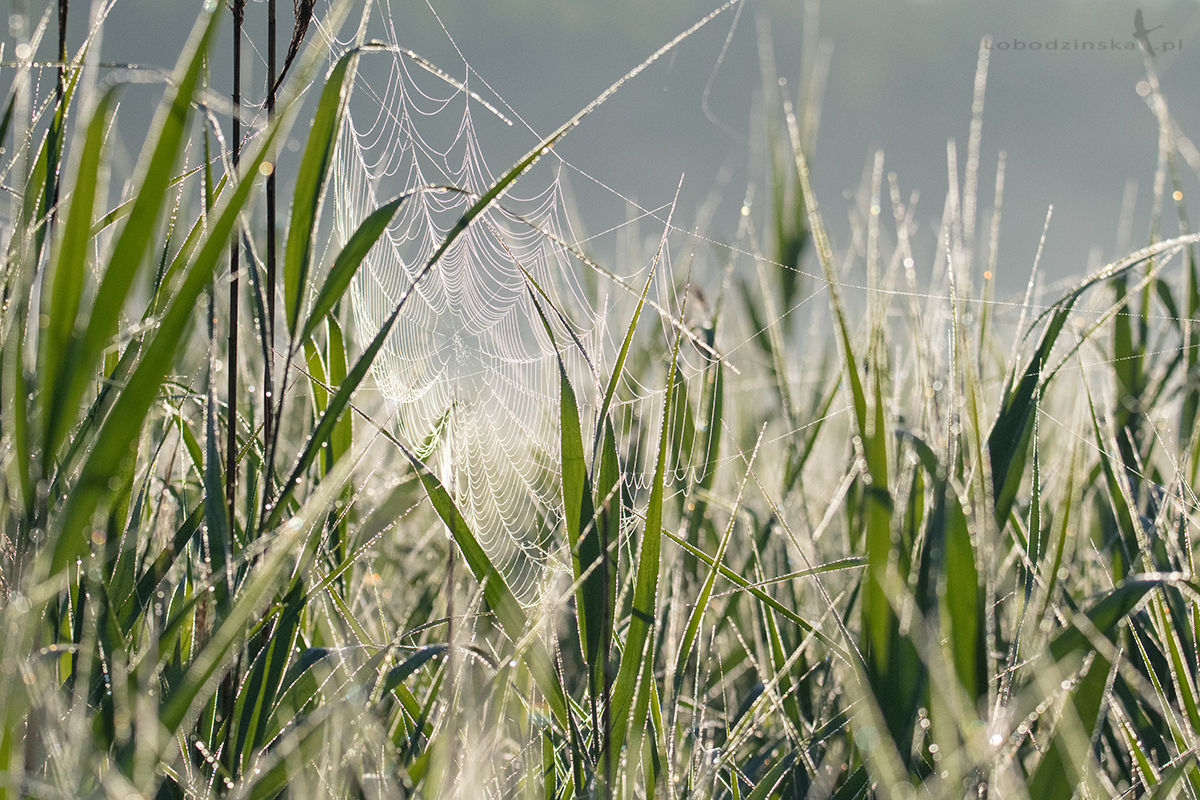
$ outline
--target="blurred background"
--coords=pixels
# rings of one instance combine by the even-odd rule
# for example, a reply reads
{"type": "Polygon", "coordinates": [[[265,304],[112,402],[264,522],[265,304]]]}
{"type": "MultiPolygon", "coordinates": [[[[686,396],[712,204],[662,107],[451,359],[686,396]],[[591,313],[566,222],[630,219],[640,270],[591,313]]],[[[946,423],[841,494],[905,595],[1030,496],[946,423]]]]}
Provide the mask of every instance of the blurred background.
{"type": "MultiPolygon", "coordinates": [[[[885,171],[895,171],[903,197],[919,190],[917,253],[930,262],[947,190],[947,139],[956,139],[960,173],[965,162],[974,75],[981,37],[993,36],[984,118],[980,172],[980,231],[986,233],[998,153],[1008,153],[997,279],[1001,294],[1021,291],[1027,278],[1049,205],[1055,206],[1042,264],[1050,280],[1084,272],[1095,247],[1104,261],[1147,240],[1158,146],[1155,119],[1136,85],[1145,78],[1144,60],[1134,41],[1134,11],[1140,9],[1158,54],[1155,62],[1172,115],[1185,135],[1199,139],[1200,5],[1193,0],[1147,0],[1139,5],[1108,0],[1016,0],[1002,4],[962,0],[843,0],[833,3],[746,0],[740,12],[728,11],[625,87],[558,147],[583,225],[591,232],[606,230],[630,217],[627,200],[651,210],[669,203],[683,177],[675,224],[688,230],[706,200],[712,201],[710,237],[732,241],[748,184],[763,181],[765,158],[761,147],[762,42],[769,37],[778,74],[793,88],[820,41],[828,66],[812,163],[815,186],[836,249],[844,249],[852,236],[849,214],[878,149],[885,153],[885,171]],[[1123,196],[1134,200],[1130,242],[1117,241],[1123,196]]],[[[509,128],[485,113],[476,113],[484,155],[495,172],[502,169],[651,52],[715,8],[714,0],[661,2],[562,0],[393,0],[376,4],[376,16],[389,15],[399,41],[461,79],[470,75],[471,87],[507,103],[517,123],[509,128]]],[[[173,64],[201,5],[190,0],[115,0],[102,39],[102,60],[168,69],[173,64]]],[[[153,81],[124,90],[116,165],[130,170],[163,85],[153,81]]],[[[245,90],[249,101],[262,100],[265,56],[266,2],[248,3],[245,90]]],[[[11,0],[5,60],[45,10],[46,0],[11,0]]],[[[69,47],[78,47],[87,28],[87,3],[73,0],[69,47]]],[[[280,2],[281,55],[293,27],[291,3],[280,2]]],[[[214,90],[229,86],[229,60],[214,62],[214,90]]],[[[54,15],[38,56],[53,57],[54,15]]],[[[1198,186],[1195,172],[1181,163],[1188,195],[1198,186]]],[[[1175,235],[1174,214],[1167,214],[1163,235],[1175,235]]],[[[229,24],[217,52],[228,53],[229,24]]]]}

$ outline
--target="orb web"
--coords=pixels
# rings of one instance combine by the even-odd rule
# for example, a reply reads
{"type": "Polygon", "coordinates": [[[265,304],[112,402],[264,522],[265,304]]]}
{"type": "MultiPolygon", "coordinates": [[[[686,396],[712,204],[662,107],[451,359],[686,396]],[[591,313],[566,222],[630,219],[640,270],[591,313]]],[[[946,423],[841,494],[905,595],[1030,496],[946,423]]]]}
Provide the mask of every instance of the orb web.
{"type": "MultiPolygon", "coordinates": [[[[562,358],[579,400],[585,440],[592,435],[601,382],[607,379],[636,298],[597,277],[569,251],[576,238],[570,223],[559,161],[550,160],[525,177],[458,237],[431,272],[413,286],[414,280],[464,212],[496,179],[483,155],[474,113],[494,114],[471,87],[473,72],[463,59],[455,84],[436,77],[406,53],[371,54],[370,58],[387,60],[387,69],[359,70],[337,147],[331,181],[335,246],[343,244],[368,214],[397,195],[420,187],[452,186],[463,191],[419,192],[406,202],[358,272],[351,293],[358,336],[373,336],[407,290],[413,291],[373,366],[374,379],[393,406],[398,437],[416,447],[449,489],[482,546],[524,603],[536,600],[548,567],[562,569],[553,542],[561,516],[558,358],[562,358]],[[548,337],[534,304],[535,290],[554,333],[548,337]]],[[[646,385],[626,374],[612,413],[617,430],[631,431],[661,417],[663,386],[646,385]]],[[[629,443],[630,465],[641,465],[646,431],[629,443]]],[[[390,43],[398,45],[387,2],[379,6],[390,43]]],[[[624,277],[635,283],[645,280],[652,258],[624,277]]],[[[671,282],[659,281],[662,305],[671,303],[671,282]]],[[[526,148],[538,141],[530,132],[519,143],[526,148]]],[[[633,470],[631,485],[645,483],[633,470]]]]}

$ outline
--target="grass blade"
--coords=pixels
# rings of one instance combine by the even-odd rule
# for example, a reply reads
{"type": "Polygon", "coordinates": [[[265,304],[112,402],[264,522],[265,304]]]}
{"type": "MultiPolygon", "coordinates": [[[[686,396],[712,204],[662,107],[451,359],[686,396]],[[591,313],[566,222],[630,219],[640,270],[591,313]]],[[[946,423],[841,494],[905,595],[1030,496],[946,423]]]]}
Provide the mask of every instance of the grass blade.
{"type": "MultiPolygon", "coordinates": [[[[522,643],[528,631],[529,621],[523,609],[501,574],[493,565],[446,490],[425,464],[402,445],[398,446],[415,469],[436,511],[446,526],[476,579],[481,586],[485,597],[505,632],[515,644],[522,643]]],[[[569,718],[566,696],[549,655],[540,640],[533,639],[521,655],[556,719],[564,728],[568,726],[569,718]]]]}
{"type": "MultiPolygon", "coordinates": [[[[87,252],[101,166],[102,149],[116,98],[116,87],[112,87],[100,97],[88,127],[83,150],[76,171],[76,179],[59,249],[46,316],[48,320],[44,335],[42,358],[42,384],[43,417],[46,421],[46,433],[50,433],[51,421],[63,414],[65,410],[53,407],[52,400],[59,397],[56,390],[57,385],[70,379],[69,375],[63,374],[64,356],[74,330],[82,297],[87,252]]],[[[52,454],[51,441],[43,442],[44,452],[52,454]]]]}
{"type": "Polygon", "coordinates": [[[269,129],[254,157],[243,161],[242,177],[219,209],[204,241],[168,305],[141,358],[114,403],[79,474],[75,490],[68,496],[63,513],[56,519],[49,573],[55,575],[85,552],[88,545],[82,531],[109,490],[109,481],[128,459],[164,377],[171,368],[175,353],[193,315],[198,298],[209,284],[239,215],[256,183],[250,176],[256,175],[280,129],[278,123],[269,129]]]}
{"type": "MultiPolygon", "coordinates": [[[[657,593],[659,576],[665,476],[668,456],[668,441],[670,433],[670,411],[674,395],[681,335],[677,332],[667,380],[659,438],[657,460],[641,543],[632,602],[632,613],[618,672],[612,691],[612,730],[607,746],[612,757],[618,755],[625,741],[627,730],[639,731],[645,723],[644,709],[648,709],[648,690],[639,691],[640,678],[644,671],[645,659],[653,660],[653,653],[644,653],[646,642],[657,619],[657,593]],[[634,712],[631,723],[630,713],[636,692],[647,699],[634,712]]],[[[619,759],[611,758],[614,769],[619,759]]]]}
{"type": "Polygon", "coordinates": [[[350,238],[335,259],[334,263],[309,312],[309,316],[298,338],[302,341],[309,338],[323,319],[336,305],[348,287],[356,271],[402,205],[414,193],[410,192],[401,195],[368,216],[350,238]]]}
{"type": "Polygon", "coordinates": [[[86,329],[73,335],[66,359],[66,369],[73,378],[58,384],[59,397],[51,398],[51,407],[63,411],[47,421],[47,458],[56,452],[66,432],[74,421],[75,411],[93,375],[94,366],[116,331],[119,318],[166,206],[166,196],[175,164],[178,159],[191,114],[192,100],[202,72],[209,44],[217,28],[217,15],[206,11],[198,21],[180,59],[168,93],[158,111],[154,128],[156,132],[147,142],[140,161],[137,196],[126,224],[119,235],[95,296],[86,329]]]}
{"type": "MultiPolygon", "coordinates": [[[[312,239],[318,220],[318,212],[339,129],[347,95],[345,79],[352,61],[360,52],[355,48],[339,58],[325,82],[297,176],[284,260],[284,286],[285,314],[289,332],[296,335],[312,253],[312,239]]],[[[378,221],[378,217],[390,204],[367,220],[365,224],[378,221]]],[[[382,226],[375,237],[382,233],[382,226]]],[[[389,215],[383,226],[391,219],[389,215]]]]}

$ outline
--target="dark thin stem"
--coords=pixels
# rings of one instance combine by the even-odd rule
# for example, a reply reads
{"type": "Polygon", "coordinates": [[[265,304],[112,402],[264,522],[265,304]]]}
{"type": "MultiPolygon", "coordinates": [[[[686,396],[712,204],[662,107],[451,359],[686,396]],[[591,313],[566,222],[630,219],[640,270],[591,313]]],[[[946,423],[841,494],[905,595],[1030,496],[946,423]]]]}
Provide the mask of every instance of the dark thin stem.
{"type": "MultiPolygon", "coordinates": [[[[225,487],[229,521],[228,531],[233,534],[236,507],[235,502],[237,479],[237,452],[236,419],[238,368],[239,271],[240,265],[238,236],[235,232],[230,247],[230,287],[227,367],[227,438],[225,487]]],[[[233,58],[233,69],[231,143],[232,168],[235,172],[240,161],[241,139],[241,45],[245,0],[232,0],[232,10],[234,19],[233,58]]],[[[240,674],[240,653],[232,671],[225,676],[219,688],[220,705],[225,725],[226,745],[233,734],[233,720],[236,698],[236,676],[240,674]]],[[[227,745],[223,750],[227,757],[225,766],[236,774],[237,759],[227,745]]]]}
{"type": "MultiPolygon", "coordinates": [[[[69,0],[58,0],[58,55],[59,65],[57,69],[56,98],[57,104],[61,112],[64,127],[66,116],[65,109],[61,108],[65,92],[65,71],[63,65],[66,61],[66,37],[69,0]]],[[[47,226],[47,231],[54,226],[60,193],[59,165],[55,164],[55,169],[48,177],[50,193],[47,207],[49,214],[47,226]]],[[[63,132],[59,131],[58,136],[63,137],[63,132]]]]}
{"type": "MultiPolygon", "coordinates": [[[[230,246],[230,286],[227,373],[227,437],[225,485],[230,527],[230,532],[234,528],[237,479],[237,454],[236,417],[238,377],[239,289],[239,272],[240,264],[238,239],[235,235],[230,246]]],[[[244,0],[234,0],[233,12],[234,20],[233,65],[232,163],[235,170],[240,160],[241,121],[240,116],[241,94],[241,47],[244,0]]]]}
{"type": "MultiPolygon", "coordinates": [[[[65,73],[63,65],[66,61],[66,40],[67,22],[69,7],[69,0],[58,0],[58,31],[59,35],[58,48],[58,55],[59,65],[57,71],[56,99],[61,104],[64,95],[65,85],[65,73]]],[[[57,184],[56,182],[55,198],[57,201],[57,184]]]]}
{"type": "MultiPolygon", "coordinates": [[[[59,0],[58,7],[59,47],[58,51],[60,64],[66,62],[67,55],[66,46],[66,40],[67,20],[69,8],[69,0],[59,0]]],[[[60,97],[61,97],[63,73],[63,68],[61,65],[58,70],[59,74],[60,88],[60,97]]]]}
{"type": "MultiPolygon", "coordinates": [[[[276,309],[276,172],[273,168],[266,180],[266,307],[266,319],[262,333],[266,339],[263,387],[264,391],[264,442],[270,441],[275,423],[271,363],[274,342],[276,309]]],[[[275,115],[277,58],[276,45],[276,0],[268,0],[267,89],[268,126],[275,115]]],[[[273,484],[270,472],[266,472],[263,484],[263,495],[265,503],[271,503],[273,492],[273,484]]]]}

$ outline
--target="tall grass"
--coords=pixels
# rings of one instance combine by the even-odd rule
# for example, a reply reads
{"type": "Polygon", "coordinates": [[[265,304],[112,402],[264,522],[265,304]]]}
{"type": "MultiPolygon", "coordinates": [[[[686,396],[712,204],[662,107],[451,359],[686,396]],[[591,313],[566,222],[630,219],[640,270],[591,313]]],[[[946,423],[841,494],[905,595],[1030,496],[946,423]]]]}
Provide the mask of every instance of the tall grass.
{"type": "MultiPolygon", "coordinates": [[[[962,190],[956,165],[932,288],[917,285],[910,246],[912,216],[879,156],[859,216],[865,245],[849,274],[838,266],[811,187],[804,124],[773,79],[765,80],[771,201],[763,221],[744,211],[736,285],[701,314],[647,315],[647,279],[594,412],[559,360],[561,551],[572,571],[532,609],[519,602],[416,443],[398,441],[361,400],[373,360],[401,313],[411,286],[380,330],[348,335],[346,289],[410,192],[377,208],[328,263],[317,262],[313,244],[337,135],[362,49],[331,55],[298,24],[266,126],[241,153],[215,131],[204,87],[213,40],[227,13],[203,12],[173,73],[124,201],[107,209],[108,139],[120,85],[96,81],[87,45],[65,64],[51,97],[33,96],[29,64],[19,67],[1,129],[7,182],[19,191],[7,232],[0,325],[1,561],[0,796],[693,797],[1195,797],[1200,791],[1195,493],[1200,446],[1195,319],[1200,287],[1169,117],[1148,59],[1151,109],[1162,124],[1156,209],[1174,197],[1180,236],[1161,241],[1159,212],[1147,244],[1040,304],[1029,292],[1012,327],[994,299],[995,242],[974,241],[986,49],[982,52],[962,190]],[[314,107],[282,241],[281,326],[276,337],[275,223],[257,226],[255,197],[315,75],[314,107]],[[660,417],[622,426],[613,410],[624,376],[666,387],[660,417]],[[834,335],[814,345],[788,315],[818,288],[830,302],[812,318],[834,335]],[[240,378],[264,373],[276,396],[262,404],[240,378]],[[252,324],[218,287],[247,297],[252,324]],[[700,365],[700,384],[681,381],[683,360],[700,365]],[[973,255],[990,251],[980,290],[973,255]],[[260,347],[233,356],[246,330],[260,347]],[[865,301],[845,283],[866,275],[865,301]],[[650,442],[644,465],[633,441],[650,442]]],[[[571,119],[477,197],[422,273],[583,117],[680,37],[571,119]]],[[[551,295],[525,275],[547,338],[555,340],[551,295]]],[[[335,32],[352,8],[337,2],[322,27],[335,32]]]]}

